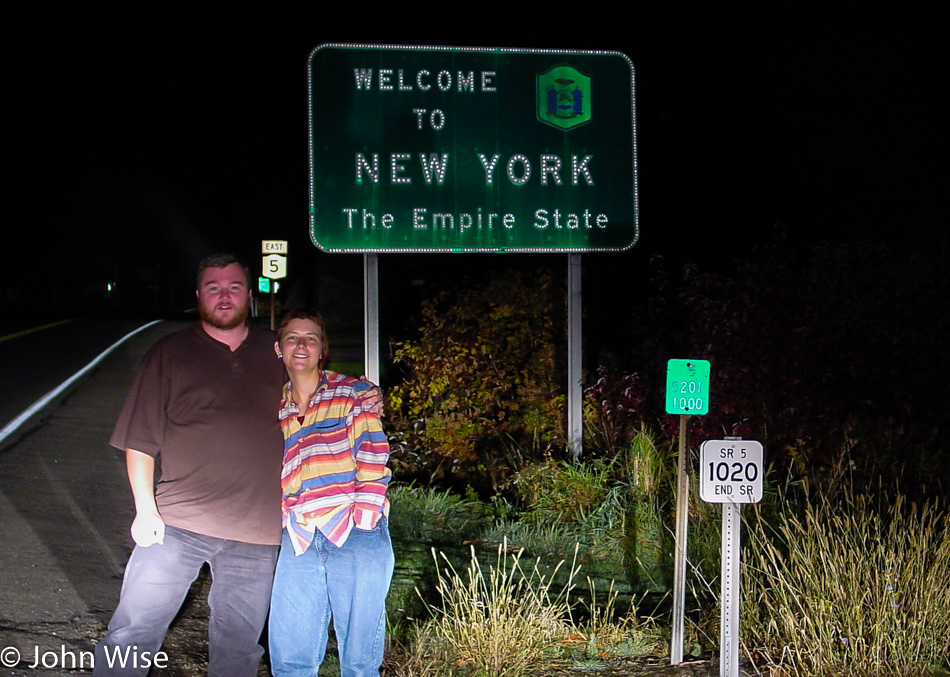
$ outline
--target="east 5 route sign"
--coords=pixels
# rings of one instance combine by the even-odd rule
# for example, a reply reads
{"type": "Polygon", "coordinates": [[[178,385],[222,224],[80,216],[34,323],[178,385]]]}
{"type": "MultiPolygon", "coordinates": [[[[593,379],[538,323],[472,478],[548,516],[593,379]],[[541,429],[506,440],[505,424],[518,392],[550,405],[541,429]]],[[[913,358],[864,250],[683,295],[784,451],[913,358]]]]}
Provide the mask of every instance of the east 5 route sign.
{"type": "Polygon", "coordinates": [[[309,58],[310,208],[312,241],[323,250],[334,252],[559,252],[620,251],[631,247],[638,239],[636,143],[633,64],[620,52],[328,44],[316,48],[309,58]]]}

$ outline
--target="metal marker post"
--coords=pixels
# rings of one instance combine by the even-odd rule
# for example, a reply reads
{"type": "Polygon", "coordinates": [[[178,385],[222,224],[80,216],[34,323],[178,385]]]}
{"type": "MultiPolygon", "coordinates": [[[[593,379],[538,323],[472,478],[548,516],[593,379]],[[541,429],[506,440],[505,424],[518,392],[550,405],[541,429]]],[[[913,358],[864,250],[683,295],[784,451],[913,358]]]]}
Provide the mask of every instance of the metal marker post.
{"type": "Polygon", "coordinates": [[[686,467],[687,443],[686,439],[688,415],[679,415],[679,453],[677,474],[674,578],[672,632],[671,641],[671,665],[678,665],[683,659],[685,600],[685,582],[687,547],[687,531],[689,480],[686,467]]]}
{"type": "Polygon", "coordinates": [[[679,415],[679,448],[676,501],[676,541],[674,557],[674,579],[671,648],[671,665],[682,663],[683,657],[688,514],[689,479],[687,469],[687,420],[689,415],[703,415],[708,412],[710,363],[706,360],[696,359],[670,359],[667,366],[666,413],[679,415]]]}
{"type": "Polygon", "coordinates": [[[275,332],[275,284],[271,284],[270,291],[270,330],[275,332]]]}
{"type": "Polygon", "coordinates": [[[741,503],[759,503],[763,495],[763,447],[758,441],[744,441],[740,438],[727,438],[723,440],[708,440],[702,444],[700,452],[700,498],[707,503],[723,503],[721,557],[720,677],[739,677],[739,632],[741,503]]]}
{"type": "Polygon", "coordinates": [[[721,568],[720,669],[720,677],[739,677],[739,621],[740,561],[741,555],[740,546],[741,506],[730,502],[723,505],[721,551],[722,555],[721,568]]]}

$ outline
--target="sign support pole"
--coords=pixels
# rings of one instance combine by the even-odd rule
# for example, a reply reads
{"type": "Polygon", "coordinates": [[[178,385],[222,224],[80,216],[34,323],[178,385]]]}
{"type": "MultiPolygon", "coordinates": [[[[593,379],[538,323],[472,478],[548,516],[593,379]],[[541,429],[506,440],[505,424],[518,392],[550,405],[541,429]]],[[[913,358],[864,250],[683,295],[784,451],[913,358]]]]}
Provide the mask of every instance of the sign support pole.
{"type": "Polygon", "coordinates": [[[366,377],[374,384],[379,384],[380,371],[379,354],[379,305],[378,282],[378,255],[374,253],[365,253],[364,258],[364,369],[366,377]]]}
{"type": "Polygon", "coordinates": [[[728,437],[722,440],[708,440],[702,444],[700,452],[700,498],[707,503],[722,503],[721,567],[720,654],[720,677],[739,677],[740,581],[740,563],[741,503],[759,503],[763,498],[764,454],[761,443],[751,440],[745,441],[740,437],[728,437]]]}
{"type": "Polygon", "coordinates": [[[677,665],[683,662],[685,599],[685,578],[686,570],[689,479],[686,466],[687,448],[687,423],[688,415],[679,415],[679,447],[677,476],[674,575],[672,633],[671,640],[671,665],[677,665]]]}
{"type": "Polygon", "coordinates": [[[270,288],[270,330],[275,332],[275,305],[276,301],[275,294],[275,285],[272,280],[270,288]]]}
{"type": "Polygon", "coordinates": [[[581,254],[570,253],[568,257],[568,385],[568,441],[572,456],[576,459],[581,456],[583,448],[582,383],[582,303],[581,254]]]}
{"type": "Polygon", "coordinates": [[[727,501],[723,506],[722,533],[721,545],[722,553],[721,569],[720,670],[720,677],[739,677],[739,603],[740,581],[739,574],[741,554],[740,550],[741,506],[727,501]]]}

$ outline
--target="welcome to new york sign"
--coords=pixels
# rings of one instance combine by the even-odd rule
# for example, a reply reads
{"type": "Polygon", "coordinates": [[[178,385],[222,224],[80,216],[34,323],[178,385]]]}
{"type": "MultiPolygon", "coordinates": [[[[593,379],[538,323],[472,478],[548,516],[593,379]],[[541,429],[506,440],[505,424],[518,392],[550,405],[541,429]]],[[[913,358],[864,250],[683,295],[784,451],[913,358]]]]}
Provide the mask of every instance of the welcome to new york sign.
{"type": "Polygon", "coordinates": [[[309,58],[310,216],[312,242],[323,250],[334,252],[557,252],[620,251],[633,246],[638,236],[634,68],[628,56],[618,52],[327,44],[314,49],[309,58]]]}

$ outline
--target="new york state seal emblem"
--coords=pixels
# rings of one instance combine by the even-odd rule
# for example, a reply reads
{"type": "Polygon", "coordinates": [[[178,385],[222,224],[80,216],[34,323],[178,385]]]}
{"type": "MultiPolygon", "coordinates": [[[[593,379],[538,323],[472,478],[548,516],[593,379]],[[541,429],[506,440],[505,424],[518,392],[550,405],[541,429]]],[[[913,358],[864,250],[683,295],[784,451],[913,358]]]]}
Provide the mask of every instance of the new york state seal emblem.
{"type": "Polygon", "coordinates": [[[555,66],[544,72],[537,75],[537,87],[536,91],[538,120],[544,123],[566,131],[590,122],[591,118],[591,78],[569,65],[564,64],[555,66]]]}

